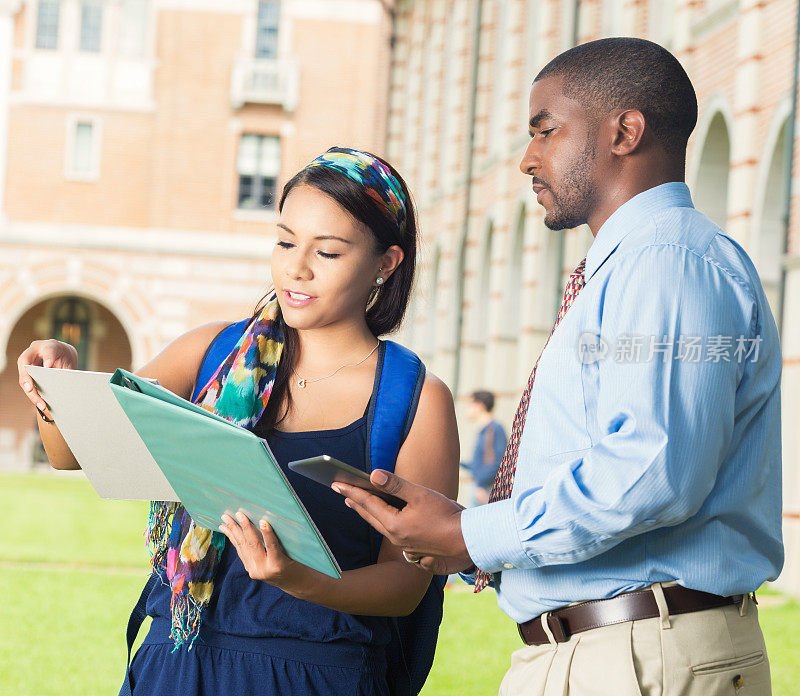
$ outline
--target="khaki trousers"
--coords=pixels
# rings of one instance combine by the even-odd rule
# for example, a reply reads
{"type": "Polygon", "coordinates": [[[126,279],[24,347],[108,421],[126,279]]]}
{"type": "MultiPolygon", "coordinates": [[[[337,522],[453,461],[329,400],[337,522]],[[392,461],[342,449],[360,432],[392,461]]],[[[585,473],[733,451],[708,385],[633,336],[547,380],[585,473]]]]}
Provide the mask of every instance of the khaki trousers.
{"type": "Polygon", "coordinates": [[[510,667],[501,684],[499,696],[769,696],[771,692],[769,665],[756,607],[748,595],[741,606],[731,606],[672,616],[668,614],[661,584],[651,586],[661,611],[661,617],[612,625],[591,630],[572,636],[568,642],[557,644],[552,637],[549,645],[524,647],[512,654],[510,667]]]}

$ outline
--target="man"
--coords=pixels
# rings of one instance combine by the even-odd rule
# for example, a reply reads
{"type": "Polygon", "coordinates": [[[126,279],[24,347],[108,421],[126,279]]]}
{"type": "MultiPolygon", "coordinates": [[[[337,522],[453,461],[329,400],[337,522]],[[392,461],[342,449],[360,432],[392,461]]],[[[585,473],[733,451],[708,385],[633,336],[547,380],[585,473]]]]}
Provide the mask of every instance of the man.
{"type": "Polygon", "coordinates": [[[555,330],[542,353],[524,395],[490,504],[466,510],[446,498],[379,471],[372,474],[374,484],[409,502],[401,512],[369,494],[341,485],[350,505],[405,552],[407,559],[437,573],[477,568],[492,574],[500,607],[519,624],[525,647],[515,652],[500,691],[504,694],[713,695],[717,694],[770,694],[769,667],[751,593],[782,568],[779,386],[781,362],[777,330],[754,267],[743,250],[693,206],[684,178],[686,144],[696,121],[697,104],[692,84],[676,59],[656,43],[616,37],[578,46],[556,57],[537,75],[530,93],[530,142],[521,163],[553,230],[588,224],[596,240],[570,280],[555,330]]]}
{"type": "Polygon", "coordinates": [[[495,399],[494,394],[488,391],[483,390],[472,393],[467,411],[467,418],[478,425],[480,429],[477,436],[472,461],[460,463],[472,474],[474,488],[472,497],[474,505],[487,503],[498,469],[507,445],[507,437],[500,423],[495,420],[493,414],[495,399]]]}

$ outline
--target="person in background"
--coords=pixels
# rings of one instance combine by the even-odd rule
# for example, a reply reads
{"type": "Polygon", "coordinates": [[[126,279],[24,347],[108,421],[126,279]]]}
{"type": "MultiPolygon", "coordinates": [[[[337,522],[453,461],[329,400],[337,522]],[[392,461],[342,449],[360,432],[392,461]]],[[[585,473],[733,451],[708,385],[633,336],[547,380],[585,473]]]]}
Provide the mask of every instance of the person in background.
{"type": "Polygon", "coordinates": [[[461,466],[469,471],[473,478],[472,505],[479,505],[487,503],[494,480],[507,444],[507,436],[502,426],[493,416],[495,398],[492,392],[482,390],[472,393],[467,413],[468,419],[479,426],[479,430],[472,459],[468,462],[462,462],[461,466]]]}

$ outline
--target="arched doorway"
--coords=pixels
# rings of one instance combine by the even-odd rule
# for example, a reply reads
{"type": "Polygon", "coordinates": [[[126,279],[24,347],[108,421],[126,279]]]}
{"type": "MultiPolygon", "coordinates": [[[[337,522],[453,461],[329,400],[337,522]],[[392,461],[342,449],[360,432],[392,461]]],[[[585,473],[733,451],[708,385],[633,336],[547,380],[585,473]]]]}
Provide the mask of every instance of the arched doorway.
{"type": "Polygon", "coordinates": [[[726,228],[727,218],[728,183],[730,167],[730,139],[728,129],[722,113],[718,112],[711,121],[703,144],[693,192],[694,203],[696,208],[707,215],[710,219],[722,228],[726,228]]]}
{"type": "Polygon", "coordinates": [[[34,340],[55,337],[75,345],[79,352],[79,368],[110,373],[118,367],[130,369],[132,356],[130,340],[120,322],[113,313],[100,303],[77,295],[62,295],[41,300],[30,307],[21,315],[12,329],[5,349],[6,367],[0,375],[0,470],[25,470],[38,463],[46,461],[36,429],[36,414],[18,385],[17,358],[34,340]]]}
{"type": "Polygon", "coordinates": [[[780,306],[780,287],[785,234],[783,217],[786,206],[786,194],[785,177],[786,161],[785,152],[788,121],[781,127],[771,152],[767,153],[769,160],[760,207],[760,214],[756,221],[757,229],[754,247],[754,259],[767,297],[776,319],[780,306]]]}

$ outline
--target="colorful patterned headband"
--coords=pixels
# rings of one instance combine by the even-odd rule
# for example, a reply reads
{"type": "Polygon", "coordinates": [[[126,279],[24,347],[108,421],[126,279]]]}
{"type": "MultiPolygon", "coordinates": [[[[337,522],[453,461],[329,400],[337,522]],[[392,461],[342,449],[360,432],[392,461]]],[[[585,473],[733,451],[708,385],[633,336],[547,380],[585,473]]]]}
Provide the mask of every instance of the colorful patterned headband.
{"type": "Polygon", "coordinates": [[[307,165],[306,169],[319,166],[331,168],[344,174],[353,181],[365,187],[369,196],[388,212],[389,216],[396,221],[400,230],[404,230],[406,222],[406,198],[398,180],[384,163],[368,153],[345,147],[333,147],[307,165]]]}

